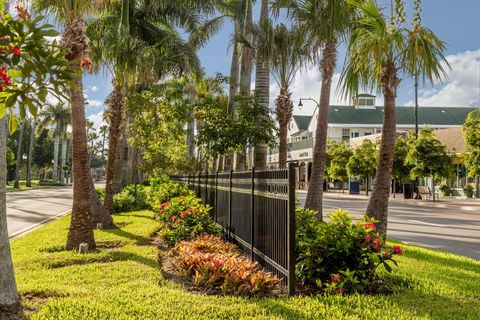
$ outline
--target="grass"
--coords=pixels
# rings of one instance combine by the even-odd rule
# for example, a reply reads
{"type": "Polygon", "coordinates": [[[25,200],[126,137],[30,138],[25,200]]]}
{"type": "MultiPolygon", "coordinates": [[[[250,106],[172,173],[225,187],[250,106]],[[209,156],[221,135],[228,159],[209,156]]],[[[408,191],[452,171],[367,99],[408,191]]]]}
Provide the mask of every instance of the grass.
{"type": "Polygon", "coordinates": [[[209,296],[185,291],[181,285],[163,278],[157,264],[157,249],[148,243],[148,236],[156,226],[151,212],[143,211],[115,216],[115,221],[121,228],[113,230],[95,230],[95,237],[100,248],[99,252],[83,255],[62,250],[70,218],[63,218],[11,242],[18,288],[23,297],[29,319],[192,319],[480,319],[480,263],[470,259],[442,252],[404,245],[405,254],[398,258],[400,268],[394,271],[394,280],[408,284],[395,294],[388,296],[365,296],[361,295],[317,297],[270,298],[254,299],[219,296],[209,296]]]}
{"type": "Polygon", "coordinates": [[[39,189],[51,188],[51,186],[46,186],[38,185],[39,181],[40,180],[32,180],[32,185],[31,187],[27,187],[26,185],[26,181],[25,180],[21,180],[19,181],[20,187],[19,189],[14,188],[14,181],[10,181],[8,186],[7,184],[6,188],[7,192],[22,191],[30,190],[39,189]]]}

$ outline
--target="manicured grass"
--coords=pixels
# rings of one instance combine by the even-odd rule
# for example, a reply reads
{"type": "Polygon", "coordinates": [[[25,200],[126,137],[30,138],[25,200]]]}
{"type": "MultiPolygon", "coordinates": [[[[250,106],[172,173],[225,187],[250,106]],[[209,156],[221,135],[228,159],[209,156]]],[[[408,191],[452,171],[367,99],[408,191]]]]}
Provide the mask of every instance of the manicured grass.
{"type": "Polygon", "coordinates": [[[27,187],[26,185],[26,181],[25,180],[21,180],[19,181],[20,187],[19,189],[14,188],[14,181],[10,181],[8,186],[7,184],[6,188],[7,192],[18,191],[32,190],[36,189],[40,189],[51,188],[51,186],[46,186],[38,185],[39,181],[40,180],[32,180],[32,185],[31,187],[27,187]]]}
{"type": "Polygon", "coordinates": [[[179,284],[163,279],[157,263],[157,249],[148,243],[148,236],[156,226],[151,212],[145,211],[115,216],[115,221],[121,229],[94,231],[101,253],[81,255],[74,252],[60,251],[65,241],[69,221],[67,217],[52,223],[12,242],[12,248],[19,291],[25,297],[24,304],[33,311],[26,316],[33,319],[243,319],[480,319],[480,263],[467,258],[411,246],[403,246],[406,254],[398,258],[400,268],[395,270],[394,280],[405,283],[397,293],[389,296],[369,296],[357,295],[347,296],[275,298],[254,299],[211,296],[187,292],[179,284]]]}

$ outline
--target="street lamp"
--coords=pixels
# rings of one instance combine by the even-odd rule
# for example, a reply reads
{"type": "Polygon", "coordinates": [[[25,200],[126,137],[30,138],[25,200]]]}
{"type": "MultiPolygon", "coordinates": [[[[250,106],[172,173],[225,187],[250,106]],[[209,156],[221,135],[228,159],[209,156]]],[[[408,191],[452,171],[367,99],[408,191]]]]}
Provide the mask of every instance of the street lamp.
{"type": "Polygon", "coordinates": [[[301,109],[303,106],[302,100],[304,101],[309,100],[315,102],[315,103],[318,107],[319,103],[314,99],[312,98],[300,98],[299,100],[298,107],[301,109]]]}

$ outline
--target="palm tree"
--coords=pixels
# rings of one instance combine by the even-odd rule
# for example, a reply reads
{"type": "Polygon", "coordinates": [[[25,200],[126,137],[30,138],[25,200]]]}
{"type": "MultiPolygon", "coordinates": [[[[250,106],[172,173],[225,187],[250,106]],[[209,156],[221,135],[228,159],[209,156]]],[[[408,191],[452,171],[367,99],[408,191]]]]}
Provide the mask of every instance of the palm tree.
{"type": "Polygon", "coordinates": [[[91,179],[87,152],[85,105],[85,99],[83,91],[82,67],[88,54],[89,42],[86,33],[86,26],[84,20],[86,16],[95,12],[99,3],[104,1],[94,0],[34,0],[33,5],[38,10],[45,10],[53,12],[58,20],[64,23],[62,42],[67,52],[67,60],[71,62],[71,69],[77,73],[73,81],[75,85],[70,89],[70,98],[72,106],[72,142],[73,176],[74,183],[73,188],[73,202],[70,226],[65,249],[70,250],[77,248],[80,243],[87,243],[91,250],[96,248],[92,227],[92,210],[90,206],[91,186],[91,179]]]}
{"type": "Polygon", "coordinates": [[[71,110],[69,106],[66,106],[62,103],[58,103],[55,105],[48,105],[39,115],[40,120],[38,125],[38,129],[40,132],[45,128],[49,126],[54,126],[54,148],[53,171],[53,178],[56,182],[59,180],[61,171],[61,166],[59,166],[59,158],[60,146],[65,135],[67,127],[71,120],[71,110]]]}
{"type": "Polygon", "coordinates": [[[124,110],[129,91],[133,89],[138,75],[143,83],[155,81],[169,75],[181,72],[187,69],[198,69],[199,63],[194,46],[183,41],[175,26],[186,26],[188,31],[193,31],[197,23],[196,19],[198,10],[208,10],[210,7],[206,1],[205,8],[200,6],[197,2],[187,1],[172,2],[163,6],[153,6],[148,3],[124,0],[113,6],[110,11],[92,25],[89,31],[92,39],[93,59],[112,67],[114,78],[114,88],[108,99],[109,145],[106,178],[105,207],[109,213],[113,213],[113,186],[115,162],[118,143],[124,122],[124,110]]]}
{"type": "Polygon", "coordinates": [[[102,138],[101,153],[101,157],[103,160],[104,156],[105,150],[105,145],[106,137],[108,133],[108,127],[107,125],[103,125],[99,127],[99,132],[102,138]]]}
{"type": "MultiPolygon", "coordinates": [[[[255,83],[255,90],[259,100],[259,103],[266,108],[269,108],[270,82],[270,70],[268,55],[260,50],[257,53],[255,83]]],[[[254,166],[257,168],[262,169],[266,168],[267,161],[267,146],[262,144],[254,145],[254,166]]],[[[259,20],[260,30],[268,30],[270,23],[269,15],[268,0],[262,0],[259,20]]]]}
{"type": "Polygon", "coordinates": [[[365,89],[381,91],[384,97],[384,116],[380,150],[376,176],[372,192],[367,209],[367,213],[379,221],[377,230],[381,233],[387,233],[388,204],[396,131],[395,100],[400,82],[400,70],[407,76],[421,76],[424,82],[432,83],[436,80],[445,77],[444,63],[448,66],[444,56],[445,45],[432,31],[421,26],[418,14],[411,29],[405,27],[405,14],[403,0],[396,0],[396,17],[392,17],[389,24],[374,0],[350,0],[356,9],[357,16],[348,46],[348,53],[341,79],[345,92],[355,96],[361,87],[365,89]]]}
{"type": "Polygon", "coordinates": [[[23,137],[24,133],[25,121],[23,121],[20,127],[18,142],[17,147],[17,155],[15,173],[15,177],[14,188],[19,189],[20,187],[20,180],[19,176],[20,170],[21,161],[23,156],[23,137]]]}
{"type": "Polygon", "coordinates": [[[274,29],[270,55],[271,72],[280,89],[280,91],[275,101],[276,105],[276,117],[279,124],[279,164],[280,168],[286,168],[287,162],[287,127],[292,117],[293,109],[293,104],[291,100],[291,94],[289,87],[295,76],[308,56],[308,52],[305,48],[303,41],[303,37],[298,37],[295,29],[289,30],[286,25],[280,24],[274,29]]]}
{"type": "Polygon", "coordinates": [[[311,49],[312,56],[317,55],[321,50],[320,66],[322,81],[320,93],[320,101],[318,107],[318,117],[315,138],[311,178],[305,204],[306,208],[315,209],[318,213],[318,218],[322,220],[322,199],[328,123],[328,112],[330,101],[331,84],[336,65],[337,53],[337,47],[347,34],[352,20],[352,10],[347,0],[281,0],[277,2],[276,7],[287,6],[290,14],[298,28],[299,35],[303,36],[311,49]]]}
{"type": "Polygon", "coordinates": [[[31,176],[33,156],[33,148],[35,141],[35,131],[37,122],[37,118],[32,116],[31,121],[31,128],[29,144],[28,153],[27,171],[26,174],[26,184],[27,188],[32,186],[31,181],[31,176]]]}

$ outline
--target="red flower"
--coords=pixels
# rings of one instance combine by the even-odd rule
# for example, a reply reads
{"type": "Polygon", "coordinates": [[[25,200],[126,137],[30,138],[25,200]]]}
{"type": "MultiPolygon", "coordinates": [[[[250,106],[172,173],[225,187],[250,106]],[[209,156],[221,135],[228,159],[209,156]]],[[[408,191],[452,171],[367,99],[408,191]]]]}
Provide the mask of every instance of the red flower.
{"type": "Polygon", "coordinates": [[[0,78],[2,79],[5,86],[10,86],[11,84],[11,79],[7,74],[6,68],[4,65],[0,70],[0,78]]]}
{"type": "Polygon", "coordinates": [[[381,249],[380,246],[379,246],[375,244],[373,247],[374,250],[378,252],[382,250],[381,249]]]}
{"type": "Polygon", "coordinates": [[[392,248],[395,254],[400,255],[403,253],[401,247],[397,245],[394,245],[392,248]]]}
{"type": "Polygon", "coordinates": [[[15,45],[12,49],[13,53],[16,55],[20,55],[20,49],[16,46],[15,45]]]}
{"type": "Polygon", "coordinates": [[[370,222],[367,222],[363,224],[364,228],[368,230],[368,229],[375,230],[376,230],[376,228],[374,224],[370,222]]]}
{"type": "Polygon", "coordinates": [[[379,241],[378,239],[374,239],[373,242],[375,245],[378,245],[379,241]]]}
{"type": "Polygon", "coordinates": [[[369,235],[367,235],[367,237],[366,235],[364,239],[365,243],[369,244],[368,243],[371,241],[371,236],[369,235]]]}

